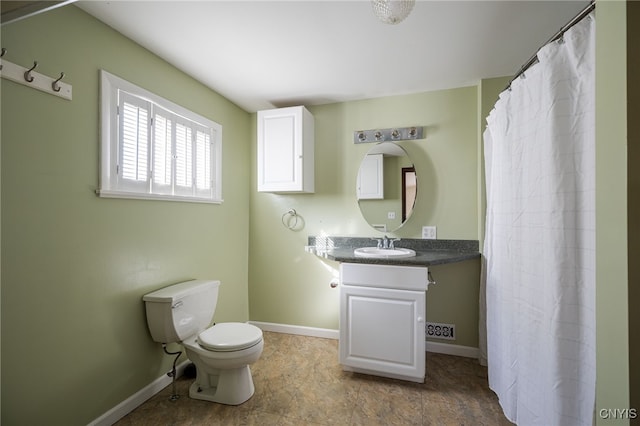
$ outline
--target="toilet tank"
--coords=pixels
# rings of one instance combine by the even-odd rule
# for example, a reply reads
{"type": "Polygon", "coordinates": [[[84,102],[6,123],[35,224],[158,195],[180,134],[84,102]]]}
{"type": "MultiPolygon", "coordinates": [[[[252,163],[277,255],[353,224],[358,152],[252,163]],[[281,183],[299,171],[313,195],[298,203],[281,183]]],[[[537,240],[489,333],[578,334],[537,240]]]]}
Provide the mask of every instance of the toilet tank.
{"type": "Polygon", "coordinates": [[[145,303],[147,322],[153,341],[164,343],[180,342],[208,328],[213,318],[217,302],[220,281],[208,280],[193,280],[172,285],[144,295],[142,299],[145,303]]]}

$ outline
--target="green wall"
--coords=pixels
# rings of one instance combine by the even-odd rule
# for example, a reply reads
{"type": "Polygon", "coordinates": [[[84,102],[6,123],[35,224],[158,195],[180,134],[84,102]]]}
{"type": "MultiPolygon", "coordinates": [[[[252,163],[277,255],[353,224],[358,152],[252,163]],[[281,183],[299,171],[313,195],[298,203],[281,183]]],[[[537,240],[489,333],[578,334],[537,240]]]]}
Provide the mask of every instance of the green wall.
{"type": "Polygon", "coordinates": [[[65,80],[73,85],[72,102],[2,79],[2,425],[80,425],[91,421],[168,371],[171,360],[148,334],[141,295],[157,288],[190,278],[215,278],[223,282],[215,320],[248,320],[248,251],[249,181],[246,170],[249,153],[250,115],[168,64],[75,7],[71,6],[2,26],[2,47],[9,49],[5,59],[24,66],[38,60],[40,73],[53,76],[65,71],[65,80]],[[99,120],[99,72],[102,68],[223,125],[223,205],[97,198],[94,192],[98,184],[99,120]]]}
{"type": "Polygon", "coordinates": [[[639,300],[630,299],[629,286],[638,284],[629,281],[629,269],[628,245],[632,228],[629,223],[637,227],[637,219],[628,216],[628,179],[638,173],[633,168],[627,169],[628,158],[627,147],[627,124],[636,121],[627,113],[628,78],[636,84],[637,78],[627,74],[627,56],[637,57],[637,45],[627,44],[626,1],[598,0],[597,6],[596,55],[596,285],[596,333],[597,337],[596,364],[597,369],[596,422],[601,425],[628,424],[628,418],[604,418],[599,415],[600,409],[611,409],[640,408],[630,406],[630,388],[634,385],[637,390],[639,383],[630,384],[629,367],[631,361],[637,365],[637,359],[630,360],[629,344],[638,343],[640,336],[637,329],[629,329],[629,307],[636,310],[639,300]]]}
{"type": "MultiPolygon", "coordinates": [[[[332,329],[338,329],[338,290],[330,288],[329,283],[337,274],[338,263],[319,258],[304,251],[308,235],[324,235],[378,237],[383,235],[369,226],[362,217],[356,198],[356,178],[360,163],[372,144],[353,144],[353,131],[360,129],[399,127],[425,125],[425,140],[400,142],[414,162],[418,179],[418,194],[414,213],[403,227],[392,235],[408,238],[420,238],[422,225],[436,225],[439,239],[478,239],[478,151],[477,147],[478,91],[475,86],[461,88],[409,95],[309,107],[315,119],[315,194],[291,195],[256,192],[255,174],[252,178],[249,283],[250,314],[251,320],[332,329]],[[304,228],[292,232],[281,224],[281,216],[292,207],[303,217],[304,228]]],[[[479,261],[468,261],[457,265],[437,266],[431,269],[438,284],[429,289],[427,300],[427,317],[429,321],[455,323],[458,337],[454,344],[478,347],[478,315],[479,261]]],[[[256,160],[255,137],[252,131],[252,171],[256,160]]]]}

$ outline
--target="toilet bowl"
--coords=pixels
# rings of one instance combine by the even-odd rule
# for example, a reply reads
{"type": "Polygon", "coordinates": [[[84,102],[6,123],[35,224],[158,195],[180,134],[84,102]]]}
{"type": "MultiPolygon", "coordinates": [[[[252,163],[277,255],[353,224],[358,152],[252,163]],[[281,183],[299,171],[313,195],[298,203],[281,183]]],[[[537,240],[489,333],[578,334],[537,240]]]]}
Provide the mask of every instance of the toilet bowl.
{"type": "Polygon", "coordinates": [[[220,323],[208,329],[196,336],[191,336],[182,342],[188,358],[195,364],[197,375],[195,382],[189,387],[189,396],[194,399],[198,399],[230,405],[239,405],[251,398],[255,390],[249,365],[255,363],[259,358],[262,352],[264,344],[261,330],[253,325],[242,323],[220,323]]]}
{"type": "Polygon", "coordinates": [[[249,324],[236,322],[220,323],[210,326],[216,307],[220,282],[208,280],[195,280],[177,284],[157,290],[144,296],[148,326],[153,340],[164,344],[176,342],[183,344],[187,357],[196,365],[196,381],[190,386],[189,397],[229,405],[238,405],[248,400],[254,393],[255,389],[249,365],[256,362],[261,355],[264,345],[262,331],[257,327],[249,324]]]}

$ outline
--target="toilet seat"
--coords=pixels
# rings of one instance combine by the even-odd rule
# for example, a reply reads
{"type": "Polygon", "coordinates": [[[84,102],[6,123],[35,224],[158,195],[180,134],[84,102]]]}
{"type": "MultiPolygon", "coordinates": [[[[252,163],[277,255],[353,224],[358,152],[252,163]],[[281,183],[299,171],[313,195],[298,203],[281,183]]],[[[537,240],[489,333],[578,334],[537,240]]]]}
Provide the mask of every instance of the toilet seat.
{"type": "Polygon", "coordinates": [[[228,323],[220,323],[215,325],[200,333],[197,338],[197,343],[204,348],[211,351],[222,352],[229,352],[242,350],[253,346],[259,343],[263,337],[261,329],[250,324],[234,322],[228,323]]]}

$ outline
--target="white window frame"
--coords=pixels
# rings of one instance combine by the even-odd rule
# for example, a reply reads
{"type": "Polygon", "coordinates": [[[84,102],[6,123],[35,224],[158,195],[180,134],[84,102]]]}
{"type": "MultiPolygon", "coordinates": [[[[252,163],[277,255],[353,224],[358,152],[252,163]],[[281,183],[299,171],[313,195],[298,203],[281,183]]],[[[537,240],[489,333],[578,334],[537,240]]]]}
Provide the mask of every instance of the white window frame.
{"type": "Polygon", "coordinates": [[[160,200],[222,204],[222,126],[217,123],[135,85],[104,70],[101,70],[101,135],[100,186],[96,192],[100,197],[160,200]],[[124,179],[121,174],[124,168],[120,165],[121,143],[119,107],[119,102],[125,98],[131,103],[148,111],[147,148],[147,177],[143,180],[124,179]],[[155,128],[154,121],[158,114],[172,122],[171,184],[161,185],[153,181],[155,128]],[[175,142],[176,124],[190,129],[192,135],[190,152],[191,156],[187,161],[186,166],[191,168],[191,186],[181,186],[176,183],[176,162],[175,142]],[[202,180],[202,170],[197,166],[208,163],[209,167],[204,170],[204,175],[210,182],[207,188],[198,187],[202,180]],[[197,157],[197,152],[208,154],[207,158],[197,157]],[[207,136],[209,140],[209,152],[206,148],[207,136]],[[198,170],[201,174],[198,180],[198,170]]]}

